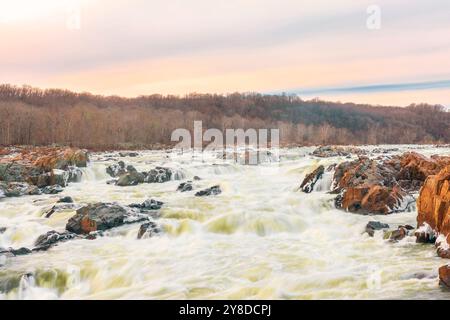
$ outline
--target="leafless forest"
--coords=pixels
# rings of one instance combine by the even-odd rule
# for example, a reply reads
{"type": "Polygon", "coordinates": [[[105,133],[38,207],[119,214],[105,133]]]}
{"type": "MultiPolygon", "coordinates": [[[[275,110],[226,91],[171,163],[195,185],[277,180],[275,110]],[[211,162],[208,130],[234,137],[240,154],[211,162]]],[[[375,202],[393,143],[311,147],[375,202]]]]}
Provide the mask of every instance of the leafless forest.
{"type": "Polygon", "coordinates": [[[22,87],[7,85],[0,85],[0,145],[41,145],[58,144],[97,149],[151,146],[158,143],[169,144],[172,131],[177,128],[193,129],[193,120],[202,120],[204,129],[211,128],[225,129],[230,128],[279,128],[281,143],[302,145],[321,144],[387,144],[410,143],[450,143],[450,114],[441,106],[420,104],[410,106],[406,108],[334,103],[317,100],[305,101],[296,96],[284,95],[238,94],[223,95],[207,94],[192,94],[180,97],[174,96],[151,95],[134,98],[126,98],[115,96],[102,96],[54,89],[42,90],[26,86],[22,87]]]}

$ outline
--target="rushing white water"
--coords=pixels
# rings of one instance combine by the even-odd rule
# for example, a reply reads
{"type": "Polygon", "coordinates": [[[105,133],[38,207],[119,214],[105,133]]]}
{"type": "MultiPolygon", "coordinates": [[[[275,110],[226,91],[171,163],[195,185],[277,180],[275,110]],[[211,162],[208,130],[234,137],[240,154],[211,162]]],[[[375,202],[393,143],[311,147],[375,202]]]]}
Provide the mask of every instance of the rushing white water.
{"type": "MultiPolygon", "coordinates": [[[[251,166],[219,160],[213,151],[202,158],[187,153],[171,155],[163,151],[142,151],[137,158],[119,158],[143,171],[162,165],[178,170],[189,180],[198,175],[202,180],[194,182],[194,191],[183,193],[175,191],[180,181],[124,187],[107,185],[106,166],[114,162],[105,154],[95,154],[80,183],[73,183],[57,196],[47,195],[0,199],[0,227],[8,228],[0,237],[0,247],[31,247],[39,235],[51,230],[63,231],[66,223],[75,211],[58,212],[47,219],[41,214],[63,195],[71,196],[77,203],[112,202],[127,204],[153,198],[164,202],[159,223],[164,232],[154,237],[137,240],[139,224],[120,227],[95,240],[75,240],[59,244],[48,251],[0,260],[0,286],[10,289],[0,292],[0,298],[11,299],[217,299],[322,299],[416,298],[443,299],[450,297],[449,293],[441,291],[438,285],[437,270],[446,261],[437,257],[433,246],[417,244],[412,236],[395,244],[384,240],[380,231],[372,238],[362,232],[370,219],[389,223],[393,229],[400,224],[416,225],[416,211],[385,216],[363,216],[335,210],[332,195],[326,194],[331,184],[331,174],[326,173],[310,195],[297,190],[304,176],[321,164],[327,166],[347,159],[343,158],[320,159],[309,156],[310,148],[280,150],[280,161],[251,166]],[[205,198],[193,197],[196,191],[217,184],[222,187],[222,194],[205,198]]],[[[414,149],[423,154],[450,154],[450,149],[418,146],[398,146],[400,152],[414,149]]]]}

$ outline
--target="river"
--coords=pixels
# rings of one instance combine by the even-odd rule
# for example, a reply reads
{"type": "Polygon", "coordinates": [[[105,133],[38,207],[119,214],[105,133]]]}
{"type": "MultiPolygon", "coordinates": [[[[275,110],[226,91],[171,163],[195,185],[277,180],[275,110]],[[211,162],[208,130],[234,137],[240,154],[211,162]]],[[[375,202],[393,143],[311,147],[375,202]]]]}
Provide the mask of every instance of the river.
{"type": "MultiPolygon", "coordinates": [[[[153,237],[137,240],[139,224],[126,225],[110,231],[96,240],[75,240],[61,243],[48,251],[0,259],[0,299],[409,299],[413,298],[448,299],[450,294],[439,289],[437,269],[446,262],[437,256],[432,245],[416,244],[413,236],[394,243],[384,240],[381,231],[372,238],[364,233],[365,226],[371,219],[388,223],[393,228],[400,224],[416,225],[416,211],[383,216],[368,216],[353,214],[335,209],[332,195],[327,194],[331,184],[331,174],[326,175],[313,193],[306,194],[297,190],[304,176],[321,164],[327,165],[347,160],[343,157],[319,159],[309,155],[313,148],[279,149],[279,161],[267,161],[255,167],[218,159],[213,151],[193,160],[191,153],[167,153],[163,151],[140,151],[138,157],[117,158],[116,152],[112,156],[134,166],[139,170],[149,170],[157,166],[165,166],[177,170],[184,176],[184,180],[125,187],[105,184],[110,178],[104,170],[113,162],[105,153],[93,154],[91,163],[84,169],[82,182],[70,184],[61,194],[0,199],[0,227],[6,227],[6,231],[0,235],[0,247],[31,247],[38,236],[51,230],[63,231],[67,221],[75,211],[59,212],[46,219],[42,214],[62,196],[70,196],[78,203],[102,202],[135,203],[151,198],[165,202],[157,221],[163,232],[153,237]],[[218,196],[194,197],[195,191],[219,184],[223,192],[218,196]],[[201,180],[193,182],[194,192],[176,192],[178,184],[199,175],[201,180]]],[[[434,148],[430,146],[396,146],[400,152],[413,150],[426,155],[450,155],[450,148],[434,148]]]]}

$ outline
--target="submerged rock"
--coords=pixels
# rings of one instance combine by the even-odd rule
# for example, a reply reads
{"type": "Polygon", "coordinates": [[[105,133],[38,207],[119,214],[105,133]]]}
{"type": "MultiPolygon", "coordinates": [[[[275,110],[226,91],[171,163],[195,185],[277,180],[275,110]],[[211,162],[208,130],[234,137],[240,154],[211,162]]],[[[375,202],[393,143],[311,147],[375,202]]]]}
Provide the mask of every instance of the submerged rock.
{"type": "Polygon", "coordinates": [[[0,227],[0,234],[4,233],[5,231],[6,233],[7,228],[5,227],[0,227]]]}
{"type": "Polygon", "coordinates": [[[193,186],[191,181],[187,181],[187,182],[182,183],[178,186],[177,191],[184,192],[191,191],[193,190],[193,186]]]}
{"type": "Polygon", "coordinates": [[[300,186],[300,188],[303,192],[308,193],[312,192],[317,181],[321,179],[325,171],[324,165],[320,165],[319,167],[312,172],[307,175],[304,179],[300,186]]]}
{"type": "Polygon", "coordinates": [[[139,229],[137,238],[140,239],[144,238],[145,237],[151,237],[156,234],[161,232],[159,228],[154,222],[150,221],[149,222],[142,224],[139,229]]]}
{"type": "Polygon", "coordinates": [[[24,247],[17,249],[12,249],[8,251],[15,256],[27,255],[33,252],[30,249],[24,247]]]}
{"type": "Polygon", "coordinates": [[[56,202],[61,203],[72,203],[74,202],[72,198],[70,196],[66,196],[61,198],[56,202]]]}
{"type": "Polygon", "coordinates": [[[375,231],[386,229],[388,229],[390,225],[376,221],[371,221],[369,222],[368,222],[365,228],[365,233],[366,231],[369,235],[369,236],[373,237],[375,233],[375,231]]]}
{"type": "Polygon", "coordinates": [[[202,196],[208,196],[217,195],[221,193],[222,191],[219,185],[218,185],[202,190],[196,193],[195,196],[201,197],[202,196]]]}

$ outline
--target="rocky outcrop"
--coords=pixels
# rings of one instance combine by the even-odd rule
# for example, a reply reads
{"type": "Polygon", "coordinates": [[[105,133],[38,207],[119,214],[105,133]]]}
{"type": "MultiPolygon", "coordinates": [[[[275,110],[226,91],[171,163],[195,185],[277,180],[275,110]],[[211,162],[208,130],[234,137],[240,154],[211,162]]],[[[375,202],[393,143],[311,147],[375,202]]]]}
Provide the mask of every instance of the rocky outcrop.
{"type": "Polygon", "coordinates": [[[58,186],[62,188],[67,186],[69,182],[81,182],[82,172],[78,167],[85,167],[89,160],[87,152],[83,150],[67,148],[39,148],[13,148],[7,149],[0,158],[0,196],[9,196],[14,197],[26,195],[34,195],[43,193],[52,194],[59,192],[58,186]]]}
{"type": "Polygon", "coordinates": [[[333,180],[333,193],[339,194],[334,201],[337,207],[351,212],[365,214],[388,214],[407,210],[414,204],[415,200],[411,193],[419,190],[428,175],[435,174],[450,161],[450,157],[435,157],[428,158],[416,153],[411,152],[401,155],[384,158],[371,159],[367,157],[361,157],[357,160],[340,163],[335,169],[333,180]]]}
{"type": "Polygon", "coordinates": [[[304,179],[300,186],[300,190],[301,190],[306,193],[308,193],[312,192],[317,181],[321,179],[325,171],[324,165],[320,165],[319,167],[312,172],[307,175],[304,179]]]}
{"type": "Polygon", "coordinates": [[[135,169],[134,171],[130,171],[123,175],[119,177],[119,178],[116,182],[117,187],[118,186],[134,186],[143,183],[145,179],[145,175],[143,173],[137,172],[135,169]]]}
{"type": "Polygon", "coordinates": [[[450,165],[448,165],[436,175],[429,176],[421,190],[417,203],[418,216],[417,218],[418,228],[416,234],[418,242],[435,242],[437,239],[438,250],[438,254],[443,257],[450,256],[450,252],[448,247],[450,232],[450,165]]]}
{"type": "Polygon", "coordinates": [[[217,195],[221,193],[222,191],[219,185],[218,185],[202,190],[196,193],[195,196],[199,197],[208,196],[217,195]]]}
{"type": "Polygon", "coordinates": [[[181,172],[175,171],[169,168],[161,167],[157,167],[152,169],[148,172],[138,172],[134,167],[129,165],[125,169],[125,164],[122,162],[120,162],[116,165],[111,165],[106,169],[108,174],[114,177],[118,177],[118,180],[112,180],[107,182],[109,185],[114,183],[119,186],[134,186],[143,183],[163,183],[167,182],[171,180],[180,180],[184,178],[184,176],[181,172]]]}
{"type": "Polygon", "coordinates": [[[313,151],[311,155],[322,158],[335,157],[341,156],[342,157],[350,157],[352,154],[357,155],[363,155],[367,153],[365,150],[355,147],[332,146],[331,146],[320,146],[313,151]]]}

